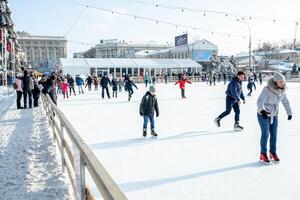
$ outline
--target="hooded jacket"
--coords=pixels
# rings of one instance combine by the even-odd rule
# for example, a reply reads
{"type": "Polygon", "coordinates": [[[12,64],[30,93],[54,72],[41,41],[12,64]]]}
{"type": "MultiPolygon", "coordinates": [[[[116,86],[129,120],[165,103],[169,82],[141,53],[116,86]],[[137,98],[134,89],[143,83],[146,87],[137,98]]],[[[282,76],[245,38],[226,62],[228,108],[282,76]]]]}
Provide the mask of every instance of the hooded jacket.
{"type": "Polygon", "coordinates": [[[157,99],[155,95],[153,95],[148,91],[143,97],[141,103],[140,102],[140,107],[139,111],[141,115],[154,115],[154,109],[155,111],[157,116],[159,115],[159,111],[158,106],[157,99]]]}
{"type": "Polygon", "coordinates": [[[285,83],[283,87],[284,88],[280,89],[276,86],[276,84],[272,77],[271,79],[268,80],[267,85],[263,89],[257,101],[257,112],[260,114],[261,111],[264,110],[270,113],[271,123],[272,125],[274,116],[278,116],[279,110],[279,104],[281,101],[286,111],[287,115],[292,115],[292,112],[288,98],[286,96],[286,85],[285,83]]]}

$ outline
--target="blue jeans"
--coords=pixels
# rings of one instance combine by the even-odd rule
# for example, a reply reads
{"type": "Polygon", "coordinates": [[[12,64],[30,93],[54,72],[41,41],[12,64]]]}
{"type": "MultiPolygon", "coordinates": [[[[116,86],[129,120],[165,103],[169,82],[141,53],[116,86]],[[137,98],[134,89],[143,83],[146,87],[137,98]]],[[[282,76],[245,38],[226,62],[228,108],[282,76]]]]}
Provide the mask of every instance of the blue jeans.
{"type": "Polygon", "coordinates": [[[222,119],[223,118],[228,115],[229,115],[232,109],[232,107],[235,113],[235,122],[238,123],[240,118],[239,119],[240,115],[240,108],[238,102],[234,99],[228,96],[226,98],[226,109],[223,113],[218,116],[218,118],[222,119]]]}
{"type": "Polygon", "coordinates": [[[277,132],[278,124],[278,116],[275,116],[273,119],[273,124],[270,124],[271,119],[269,118],[265,119],[262,115],[258,114],[257,115],[258,120],[261,130],[261,140],[260,138],[261,153],[267,153],[267,144],[269,136],[270,134],[270,152],[272,153],[276,153],[277,132]]]}
{"type": "Polygon", "coordinates": [[[143,129],[147,129],[148,121],[150,119],[151,130],[153,130],[155,128],[154,115],[153,114],[151,115],[146,115],[142,116],[144,117],[143,129]]]}

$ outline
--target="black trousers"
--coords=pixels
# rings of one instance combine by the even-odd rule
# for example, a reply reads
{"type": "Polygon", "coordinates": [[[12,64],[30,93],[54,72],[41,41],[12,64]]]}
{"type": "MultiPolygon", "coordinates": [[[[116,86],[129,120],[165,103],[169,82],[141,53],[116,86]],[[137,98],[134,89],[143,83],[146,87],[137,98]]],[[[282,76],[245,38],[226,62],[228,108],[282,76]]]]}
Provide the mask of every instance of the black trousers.
{"type": "Polygon", "coordinates": [[[181,94],[182,98],[185,98],[185,89],[181,89],[181,94]]]}
{"type": "Polygon", "coordinates": [[[29,100],[29,106],[31,109],[32,105],[32,91],[23,91],[24,106],[24,108],[27,108],[27,96],[29,100]]]}
{"type": "Polygon", "coordinates": [[[108,97],[109,99],[110,97],[110,95],[108,87],[102,87],[102,98],[104,98],[104,93],[105,89],[108,97]]]}
{"type": "Polygon", "coordinates": [[[21,91],[17,91],[17,100],[16,101],[17,105],[17,109],[20,109],[21,108],[21,104],[22,92],[21,91]]]}

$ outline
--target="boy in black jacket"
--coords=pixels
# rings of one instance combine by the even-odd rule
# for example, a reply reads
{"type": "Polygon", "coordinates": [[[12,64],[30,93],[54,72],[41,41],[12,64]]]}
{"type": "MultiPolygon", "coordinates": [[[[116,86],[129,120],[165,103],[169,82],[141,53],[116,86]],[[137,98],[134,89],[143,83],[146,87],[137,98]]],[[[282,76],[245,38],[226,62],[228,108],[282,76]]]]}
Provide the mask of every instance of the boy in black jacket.
{"type": "Polygon", "coordinates": [[[159,116],[159,112],[157,99],[155,93],[155,88],[154,86],[150,86],[149,90],[143,97],[140,106],[140,115],[143,116],[144,120],[143,127],[143,136],[146,137],[147,133],[147,127],[148,121],[150,118],[151,131],[151,135],[155,137],[157,136],[157,133],[155,131],[154,112],[155,109],[156,115],[157,118],[159,116]]]}

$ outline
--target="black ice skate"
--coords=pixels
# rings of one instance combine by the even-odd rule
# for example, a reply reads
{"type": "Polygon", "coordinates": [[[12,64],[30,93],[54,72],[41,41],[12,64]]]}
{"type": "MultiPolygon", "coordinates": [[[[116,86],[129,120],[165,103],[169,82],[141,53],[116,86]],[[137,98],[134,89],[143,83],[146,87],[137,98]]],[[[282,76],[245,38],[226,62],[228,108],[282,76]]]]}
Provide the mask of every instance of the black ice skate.
{"type": "Polygon", "coordinates": [[[234,128],[235,131],[242,131],[244,128],[243,127],[238,124],[240,123],[235,123],[234,128]]]}
{"type": "Polygon", "coordinates": [[[146,137],[147,133],[147,130],[145,129],[143,129],[143,137],[146,137]]]}
{"type": "Polygon", "coordinates": [[[157,137],[158,136],[154,129],[151,130],[151,134],[153,137],[157,137]]]}
{"type": "Polygon", "coordinates": [[[220,121],[221,119],[220,118],[216,118],[214,121],[215,125],[218,127],[222,126],[220,125],[220,121]]]}

